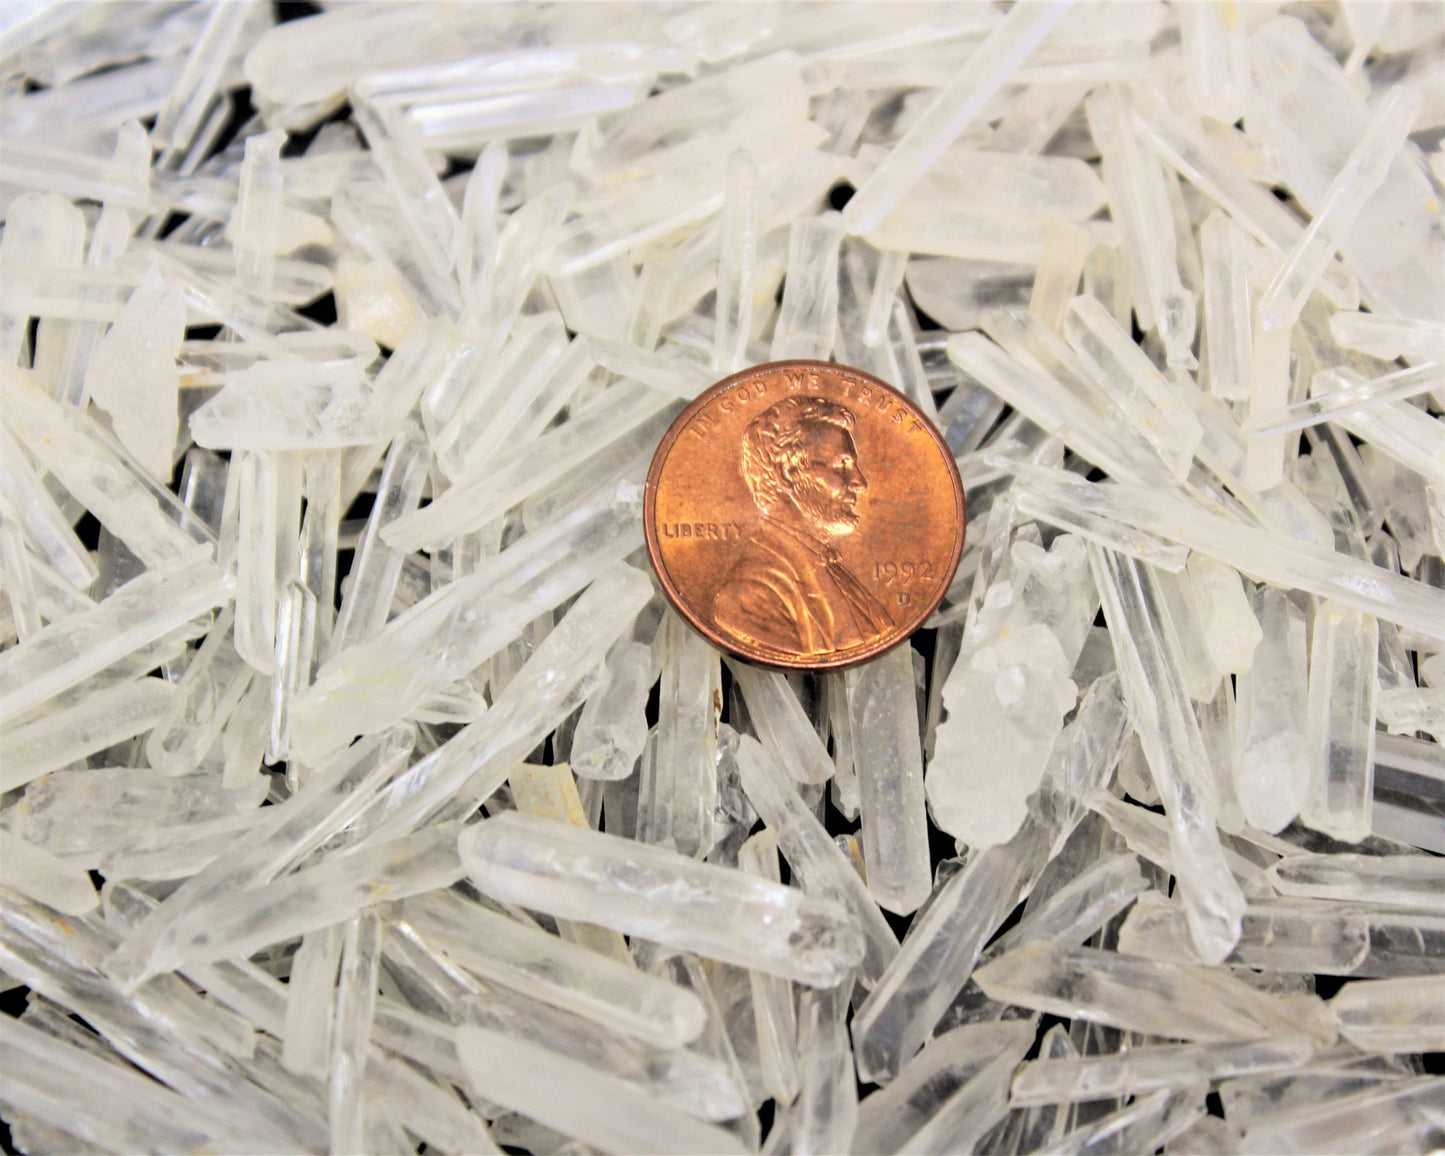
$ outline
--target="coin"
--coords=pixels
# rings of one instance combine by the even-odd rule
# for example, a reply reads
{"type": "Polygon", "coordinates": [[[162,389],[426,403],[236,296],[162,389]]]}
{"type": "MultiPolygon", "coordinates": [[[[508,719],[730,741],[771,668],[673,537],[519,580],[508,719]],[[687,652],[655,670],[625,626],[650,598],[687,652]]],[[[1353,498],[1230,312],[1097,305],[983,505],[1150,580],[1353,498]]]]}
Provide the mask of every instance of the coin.
{"type": "Polygon", "coordinates": [[[649,470],[643,513],[648,553],[668,599],[683,617],[720,649],[769,666],[797,669],[830,669],[859,663],[906,639],[937,606],[957,569],[965,534],[964,494],[953,456],[932,422],[906,396],[864,371],[817,360],[761,364],[722,380],[684,409],[662,440],[649,470]]]}

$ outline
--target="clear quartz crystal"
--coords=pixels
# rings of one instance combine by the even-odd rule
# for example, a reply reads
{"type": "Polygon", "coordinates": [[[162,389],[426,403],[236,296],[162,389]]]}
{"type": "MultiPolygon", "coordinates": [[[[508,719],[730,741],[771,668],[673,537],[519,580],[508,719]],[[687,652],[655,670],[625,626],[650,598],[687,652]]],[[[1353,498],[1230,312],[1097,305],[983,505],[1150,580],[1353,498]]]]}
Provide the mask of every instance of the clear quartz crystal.
{"type": "Polygon", "coordinates": [[[1304,615],[1282,590],[1261,587],[1256,593],[1255,606],[1263,637],[1250,670],[1237,678],[1237,719],[1238,755],[1234,789],[1247,822],[1266,832],[1278,832],[1296,816],[1304,802],[1311,774],[1311,754],[1308,738],[1308,648],[1304,615]]]}
{"type": "Polygon", "coordinates": [[[1445,1036],[1445,997],[1445,976],[1436,975],[1387,980],[1361,981],[1346,984],[1329,1003],[1344,1038],[1370,1052],[1404,1052],[1439,1051],[1445,1036]]]}
{"type": "Polygon", "coordinates": [[[740,149],[730,155],[728,162],[727,189],[722,213],[717,274],[717,316],[711,365],[713,372],[724,376],[741,369],[752,319],[754,270],[759,229],[757,200],[758,172],[756,163],[747,151],[740,149]]]}
{"type": "Polygon", "coordinates": [[[1438,21],[1427,4],[916,4],[330,6],[296,21],[257,4],[80,5],[18,0],[0,32],[0,853],[0,985],[26,1008],[3,1022],[2,1115],[21,1151],[488,1152],[1428,1152],[1440,1146],[1442,1025],[1445,682],[1445,276],[1440,263],[1438,21]],[[940,426],[968,490],[972,545],[924,635],[860,668],[791,674],[724,660],[666,608],[641,549],[645,472],[668,423],[714,380],[774,356],[836,358],[896,385],[940,426]]]}
{"type": "Polygon", "coordinates": [[[532,1042],[511,1038],[486,1028],[464,1025],[456,1031],[456,1049],[471,1090],[492,1103],[499,1103],[559,1129],[605,1152],[642,1152],[741,1153],[746,1150],[733,1135],[718,1127],[695,1119],[676,1108],[651,1098],[620,1080],[532,1042]]]}
{"type": "Polygon", "coordinates": [[[646,743],[648,730],[645,707],[655,669],[651,648],[639,642],[621,640],[608,653],[606,681],[584,706],[573,736],[571,766],[578,775],[590,779],[613,781],[627,778],[631,773],[646,743]]]}
{"type": "Polygon", "coordinates": [[[1149,767],[1169,820],[1170,842],[1194,941],[1202,957],[1214,962],[1228,954],[1238,937],[1243,898],[1224,860],[1215,823],[1218,805],[1198,724],[1184,690],[1176,637],[1155,585],[1137,563],[1090,546],[1092,567],[1101,595],[1127,700],[1131,706],[1149,767]]]}
{"type": "MultiPolygon", "coordinates": [[[[748,974],[758,1041],[761,1078],[766,1089],[782,1104],[791,1103],[798,1093],[801,1079],[798,1065],[796,1017],[791,987],[785,980],[751,969],[748,974]]],[[[780,882],[776,836],[767,828],[745,841],[738,852],[739,869],[776,883],[780,882]]]]}
{"type": "Polygon", "coordinates": [[[844,233],[844,218],[838,213],[829,213],[797,222],[790,228],[788,270],[781,312],[777,321],[770,355],[772,361],[797,358],[827,360],[832,352],[836,336],[838,304],[837,274],[839,245],[844,233]]]}
{"type": "Polygon", "coordinates": [[[1380,186],[1420,111],[1420,98],[1411,88],[1396,88],[1382,100],[1356,146],[1323,195],[1322,204],[1300,240],[1285,257],[1259,303],[1261,324],[1270,329],[1287,329],[1294,323],[1306,299],[1344,236],[1348,234],[1368,200],[1380,186]]]}
{"type": "Polygon", "coordinates": [[[189,552],[197,540],[171,520],[145,481],[109,445],[91,420],[73,407],[63,407],[51,399],[26,375],[13,369],[0,373],[0,398],[8,428],[45,467],[114,534],[148,565],[155,566],[189,552]]]}
{"type": "Polygon", "coordinates": [[[962,68],[956,79],[939,93],[849,203],[846,219],[850,233],[865,233],[878,223],[960,134],[979,116],[988,101],[999,91],[1064,15],[1065,3],[1049,3],[1017,9],[994,29],[962,68]]]}
{"type": "Polygon", "coordinates": [[[880,905],[903,915],[917,909],[932,888],[927,852],[927,823],[923,785],[923,765],[918,714],[914,700],[912,648],[901,646],[846,674],[852,730],[855,737],[853,756],[860,789],[863,853],[868,866],[868,889],[880,905]]]}
{"type": "Polygon", "coordinates": [[[775,758],[753,738],[726,736],[726,740],[737,743],[738,772],[743,790],[768,827],[776,834],[780,850],[800,879],[805,891],[832,899],[846,907],[866,942],[866,952],[859,966],[859,977],[866,983],[874,982],[897,952],[897,940],[863,881],[798,794],[775,758]]]}
{"type": "Polygon", "coordinates": [[[638,805],[645,806],[646,824],[640,823],[639,836],[649,842],[667,845],[681,853],[704,858],[713,845],[713,818],[717,797],[716,758],[717,728],[721,697],[719,655],[673,611],[666,611],[659,634],[662,662],[657,748],[648,797],[638,805]]]}
{"type": "Polygon", "coordinates": [[[468,875],[488,895],[568,918],[583,918],[620,931],[691,950],[811,985],[835,986],[862,957],[862,938],[843,908],[832,899],[814,898],[780,885],[691,860],[665,848],[643,846],[596,832],[583,832],[543,820],[506,813],[467,831],[461,847],[468,875]],[[677,879],[689,881],[685,892],[662,890],[677,879]]]}
{"type": "Polygon", "coordinates": [[[1357,842],[1370,833],[1373,803],[1376,675],[1380,633],[1375,618],[1326,600],[1316,610],[1310,664],[1308,723],[1310,773],[1301,807],[1301,821],[1345,842],[1357,842]]]}

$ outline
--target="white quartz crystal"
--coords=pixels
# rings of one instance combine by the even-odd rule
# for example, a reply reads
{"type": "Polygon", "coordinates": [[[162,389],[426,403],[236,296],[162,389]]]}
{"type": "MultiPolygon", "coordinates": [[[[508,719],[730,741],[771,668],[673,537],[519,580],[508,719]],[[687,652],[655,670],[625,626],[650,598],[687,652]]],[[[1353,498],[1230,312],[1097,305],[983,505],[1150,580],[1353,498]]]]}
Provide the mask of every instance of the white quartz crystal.
{"type": "MultiPolygon", "coordinates": [[[[1445,922],[1445,217],[1439,5],[1402,0],[1098,0],[540,4],[11,3],[0,11],[0,981],[0,1120],[17,1152],[714,1153],[1430,1153],[1441,1148],[1445,922]],[[834,359],[908,395],[956,454],[970,523],[958,571],[919,634],[848,670],[772,670],[717,651],[667,604],[643,549],[647,467],[673,419],[716,380],[774,358],[834,359]]],[[[857,417],[869,491],[918,498],[879,431],[857,417]]],[[[887,527],[864,518],[844,553],[887,554],[887,527]]]]}

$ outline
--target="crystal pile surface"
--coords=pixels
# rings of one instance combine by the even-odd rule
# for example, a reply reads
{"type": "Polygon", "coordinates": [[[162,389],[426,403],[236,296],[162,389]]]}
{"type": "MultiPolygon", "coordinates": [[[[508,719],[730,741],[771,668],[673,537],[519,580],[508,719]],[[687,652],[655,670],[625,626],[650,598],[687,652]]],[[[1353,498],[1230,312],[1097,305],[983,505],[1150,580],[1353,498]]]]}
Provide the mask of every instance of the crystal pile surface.
{"type": "Polygon", "coordinates": [[[540,4],[11,1],[0,8],[0,1001],[0,1113],[17,1151],[297,1153],[1425,1153],[1445,1146],[1445,26],[1432,2],[1123,0],[540,4]],[[834,358],[886,378],[938,423],[967,486],[968,546],[951,589],[913,642],[850,671],[783,675],[718,655],[665,604],[642,551],[642,484],[653,449],[683,404],[726,373],[782,357],[834,358]]]}

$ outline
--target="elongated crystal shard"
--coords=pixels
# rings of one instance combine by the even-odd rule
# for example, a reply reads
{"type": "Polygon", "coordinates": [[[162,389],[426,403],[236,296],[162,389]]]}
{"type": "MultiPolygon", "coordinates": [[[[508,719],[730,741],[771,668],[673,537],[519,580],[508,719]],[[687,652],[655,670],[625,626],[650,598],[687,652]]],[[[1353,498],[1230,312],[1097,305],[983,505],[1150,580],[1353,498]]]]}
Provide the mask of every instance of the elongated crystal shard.
{"type": "MultiPolygon", "coordinates": [[[[4,736],[5,757],[0,772],[0,788],[10,790],[48,772],[56,770],[152,728],[166,712],[176,689],[162,679],[140,678],[82,696],[77,702],[60,709],[52,708],[20,724],[6,729],[4,736]]],[[[43,631],[33,637],[45,637],[43,631]]]]}
{"type": "Polygon", "coordinates": [[[897,952],[897,940],[863,881],[801,798],[775,758],[749,735],[737,739],[738,773],[746,796],[778,839],[779,847],[809,893],[829,897],[847,908],[854,924],[862,931],[867,949],[858,971],[865,984],[874,982],[897,952]]]}
{"type": "Polygon", "coordinates": [[[649,847],[600,833],[582,831],[524,815],[506,813],[467,830],[460,845],[468,875],[488,895],[567,918],[588,920],[617,930],[812,985],[829,986],[838,983],[862,958],[862,938],[843,908],[833,900],[812,897],[774,883],[696,861],[661,847],[649,847]]]}
{"type": "Polygon", "coordinates": [[[863,666],[845,672],[854,741],[854,764],[859,780],[864,856],[868,866],[868,890],[884,908],[903,914],[916,910],[932,889],[927,852],[927,822],[923,784],[923,766],[911,647],[900,646],[863,666]]]}
{"type": "Polygon", "coordinates": [[[788,681],[781,673],[764,670],[744,663],[729,661],[728,667],[743,694],[751,720],[760,739],[796,781],[807,783],[825,782],[833,773],[833,764],[822,741],[808,720],[788,681]]]}
{"type": "Polygon", "coordinates": [[[1304,800],[1312,758],[1307,739],[1308,715],[1308,649],[1304,616],[1282,591],[1261,587],[1254,602],[1264,637],[1250,670],[1237,679],[1237,719],[1238,751],[1235,792],[1246,820],[1260,830],[1278,832],[1298,814],[1304,800]]]}
{"type": "Polygon", "coordinates": [[[1373,617],[1326,600],[1316,611],[1311,653],[1308,714],[1309,774],[1301,810],[1301,821],[1345,842],[1358,842],[1371,832],[1374,777],[1375,700],[1378,684],[1376,675],[1379,640],[1378,624],[1373,617]]]}
{"type": "Polygon", "coordinates": [[[210,548],[193,546],[185,556],[133,579],[95,607],[45,627],[26,641],[0,654],[0,723],[13,719],[116,661],[157,640],[194,617],[224,603],[229,598],[228,583],[210,559],[210,548]]]}
{"type": "Polygon", "coordinates": [[[377,496],[356,553],[350,576],[350,588],[339,612],[332,637],[331,653],[338,653],[377,634],[386,623],[404,558],[403,552],[386,544],[380,536],[383,528],[418,505],[432,455],[418,423],[404,426],[392,443],[383,468],[377,496]]]}
{"type": "Polygon", "coordinates": [[[1269,869],[1270,879],[1283,895],[1380,903],[1421,908],[1437,913],[1445,911],[1445,861],[1437,857],[1351,854],[1309,854],[1284,858],[1269,869]]]}
{"type": "Polygon", "coordinates": [[[92,421],[74,407],[62,407],[42,391],[29,376],[15,369],[0,370],[0,403],[8,427],[77,500],[81,501],[112,533],[149,566],[156,566],[189,552],[198,540],[171,520],[144,479],[138,476],[104,439],[92,421]]]}
{"type": "Polygon", "coordinates": [[[247,453],[240,463],[235,644],[238,652],[251,667],[261,674],[270,675],[274,669],[278,519],[277,466],[271,454],[247,453]]]}
{"type": "Polygon", "coordinates": [[[849,233],[866,233],[877,225],[952,143],[970,125],[1063,16],[1068,6],[1064,1],[1019,6],[991,32],[965,64],[954,81],[944,88],[848,203],[845,216],[849,233]]]}
{"type": "Polygon", "coordinates": [[[1203,958],[1215,962],[1224,958],[1237,940],[1244,899],[1225,862],[1215,824],[1217,803],[1211,785],[1209,762],[1183,682],[1176,642],[1158,591],[1148,573],[1138,563],[1090,546],[1090,556],[1123,685],[1155,783],[1170,823],[1170,842],[1194,940],[1203,958]]]}
{"type": "Polygon", "coordinates": [[[632,485],[589,497],[542,528],[529,533],[462,580],[443,587],[391,621],[375,637],[338,655],[321,668],[314,683],[293,705],[293,743],[310,757],[342,746],[356,734],[372,733],[396,722],[448,684],[467,674],[518,635],[526,624],[587,584],[610,563],[641,546],[640,495],[632,485]],[[355,692],[364,686],[368,692],[359,698],[355,692]]]}
{"type": "Polygon", "coordinates": [[[758,237],[758,171],[756,163],[747,151],[740,149],[729,155],[726,190],[720,234],[716,292],[717,308],[711,366],[715,375],[726,376],[742,368],[753,317],[753,287],[758,237]]]}
{"type": "Polygon", "coordinates": [[[732,1133],[696,1119],[633,1088],[621,1080],[531,1042],[519,1040],[481,1027],[463,1026],[456,1033],[457,1054],[472,1090],[480,1097],[523,1113],[601,1150],[616,1153],[742,1153],[747,1151],[732,1133]]]}
{"type": "Polygon", "coordinates": [[[1196,323],[1193,295],[1183,285],[1176,256],[1177,239],[1163,173],[1158,160],[1145,149],[1134,122],[1132,98],[1118,86],[1093,93],[1085,102],[1090,128],[1104,158],[1104,173],[1112,211],[1122,230],[1123,244],[1136,285],[1136,307],[1143,306],[1141,321],[1145,328],[1157,331],[1166,349],[1170,365],[1193,369],[1192,345],[1196,323]]]}
{"type": "MultiPolygon", "coordinates": [[[[758,1041],[760,1072],[764,1086],[783,1104],[791,1103],[798,1093],[800,1081],[796,1018],[791,986],[779,977],[749,969],[748,974],[758,1041]]],[[[776,883],[781,883],[775,833],[765,829],[744,842],[738,851],[738,869],[776,883]]]]}
{"type": "Polygon", "coordinates": [[[463,876],[456,852],[456,827],[441,825],[395,841],[332,856],[270,885],[199,907],[175,927],[169,950],[151,963],[170,966],[250,955],[260,947],[353,918],[381,894],[396,899],[450,885],[463,876]]]}
{"type": "Polygon", "coordinates": [[[771,360],[804,359],[827,360],[833,351],[838,321],[838,270],[839,248],[844,232],[844,218],[839,214],[830,212],[815,218],[807,218],[793,223],[789,235],[788,272],[781,311],[777,320],[771,350],[771,360]]]}
{"type": "Polygon", "coordinates": [[[1266,329],[1287,329],[1293,324],[1337,248],[1348,235],[1366,203],[1384,181],[1393,162],[1420,112],[1420,95],[1407,87],[1393,88],[1376,109],[1358,143],[1325,192],[1321,206],[1303,235],[1287,254],[1259,303],[1260,322],[1266,329]]]}
{"type": "Polygon", "coordinates": [[[442,896],[421,896],[406,906],[406,920],[417,932],[479,978],[519,992],[614,1029],[670,1047],[679,1047],[695,1039],[703,1029],[705,1014],[701,1003],[690,992],[595,952],[479,907],[452,901],[442,896]]]}
{"type": "Polygon", "coordinates": [[[366,1098],[365,1089],[367,1058],[375,1009],[384,928],[375,910],[365,910],[347,921],[342,937],[339,980],[336,993],[328,1092],[328,1115],[332,1153],[358,1153],[364,1150],[366,1098]]]}
{"type": "Polygon", "coordinates": [[[1440,1051],[1445,1036],[1445,976],[1436,975],[1384,980],[1354,982],[1345,985],[1329,1003],[1343,1037],[1365,1050],[1375,1052],[1423,1052],[1440,1051]]]}
{"type": "Polygon", "coordinates": [[[713,816],[717,801],[716,744],[721,699],[719,654],[672,610],[666,611],[660,634],[662,667],[656,759],[645,806],[645,824],[640,822],[639,836],[649,842],[669,845],[679,852],[703,859],[713,845],[713,816]]]}
{"type": "Polygon", "coordinates": [[[1022,1067],[1012,1082],[1010,1103],[1024,1105],[1130,1096],[1159,1088],[1189,1086],[1196,1082],[1293,1068],[1307,1061],[1316,1051],[1316,1043],[1304,1037],[1287,1037],[1280,1040],[1143,1047],[1119,1055],[1037,1060],[1022,1067]]]}
{"type": "Polygon", "coordinates": [[[280,153],[286,139],[285,131],[273,130],[246,140],[234,217],[231,228],[238,280],[243,287],[262,296],[269,296],[272,290],[281,228],[283,177],[280,153]]]}
{"type": "Polygon", "coordinates": [[[624,779],[630,775],[646,743],[648,730],[645,708],[655,669],[650,646],[624,639],[616,644],[607,656],[606,682],[585,703],[573,739],[570,766],[579,777],[612,781],[624,779]]]}
{"type": "Polygon", "coordinates": [[[1065,1016],[1202,1042],[1250,1040],[1287,1031],[1291,1027],[1325,1043],[1332,1042],[1334,1026],[1317,1013],[1307,1017],[1281,997],[1259,992],[1225,972],[1210,967],[1155,962],[1089,948],[1064,949],[1042,942],[1021,947],[976,970],[974,979],[993,998],[1065,1016]]]}
{"type": "Polygon", "coordinates": [[[345,756],[313,778],[280,806],[267,809],[264,821],[233,843],[234,853],[220,856],[192,876],[130,933],[106,963],[107,971],[123,984],[139,983],[145,976],[165,969],[152,961],[158,949],[174,940],[177,927],[198,909],[224,895],[263,885],[293,866],[345,827],[404,765],[416,738],[411,732],[400,732],[364,740],[349,748],[345,756]]]}
{"type": "Polygon", "coordinates": [[[329,1070],[330,1050],[337,971],[343,945],[344,929],[340,923],[305,934],[294,958],[286,990],[286,1004],[281,1059],[286,1069],[300,1075],[323,1079],[329,1070]]]}

